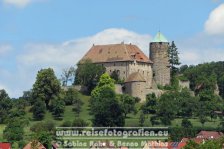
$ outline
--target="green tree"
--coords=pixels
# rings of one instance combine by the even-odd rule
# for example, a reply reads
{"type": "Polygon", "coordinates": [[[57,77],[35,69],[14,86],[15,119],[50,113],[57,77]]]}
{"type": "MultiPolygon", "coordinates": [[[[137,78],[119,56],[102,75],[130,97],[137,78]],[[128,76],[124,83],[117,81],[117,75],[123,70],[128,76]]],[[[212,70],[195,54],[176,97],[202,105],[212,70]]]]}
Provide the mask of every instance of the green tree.
{"type": "Polygon", "coordinates": [[[65,108],[65,103],[61,97],[59,96],[57,97],[55,97],[52,101],[52,106],[51,104],[52,110],[51,108],[52,115],[53,115],[55,119],[60,119],[58,120],[63,119],[63,116],[65,108]]]}
{"type": "Polygon", "coordinates": [[[11,118],[6,126],[5,130],[3,132],[3,138],[4,138],[8,141],[12,143],[17,142],[23,140],[24,134],[24,126],[23,126],[21,122],[20,124],[20,120],[16,118],[12,119],[11,118]]]}
{"type": "Polygon", "coordinates": [[[77,115],[78,117],[82,109],[83,101],[82,103],[81,99],[77,98],[78,99],[74,102],[73,107],[73,109],[72,109],[77,115]]]}
{"type": "Polygon", "coordinates": [[[170,45],[168,50],[169,62],[171,66],[171,78],[173,79],[176,73],[177,73],[177,69],[176,66],[180,65],[179,58],[178,48],[176,46],[173,40],[171,44],[172,45],[170,45]]]}
{"type": "Polygon", "coordinates": [[[9,112],[12,107],[12,102],[8,95],[4,89],[0,90],[0,123],[4,123],[6,120],[9,112]]]}
{"type": "Polygon", "coordinates": [[[100,80],[98,84],[94,90],[92,91],[91,96],[90,105],[91,111],[93,115],[93,119],[92,120],[93,126],[111,127],[115,127],[117,126],[121,127],[124,126],[124,117],[123,112],[118,100],[116,99],[116,95],[114,89],[114,80],[110,78],[110,76],[109,75],[105,73],[100,78],[100,80]]]}
{"type": "Polygon", "coordinates": [[[161,122],[165,125],[170,125],[171,123],[171,119],[172,121],[175,117],[176,116],[178,107],[177,106],[177,100],[176,93],[172,92],[168,92],[164,94],[160,97],[158,104],[158,109],[157,114],[160,118],[161,122]]]}
{"type": "Polygon", "coordinates": [[[49,132],[43,131],[39,132],[37,132],[36,135],[37,141],[38,139],[40,143],[46,148],[51,148],[51,143],[53,139],[52,140],[52,136],[49,132]]]}
{"type": "Polygon", "coordinates": [[[117,97],[119,101],[125,117],[127,117],[127,113],[128,114],[133,112],[135,114],[137,113],[136,104],[137,103],[134,97],[131,96],[126,94],[121,94],[123,95],[117,95],[117,97]]]}
{"type": "Polygon", "coordinates": [[[157,105],[157,99],[155,94],[153,93],[151,94],[147,94],[146,97],[146,103],[142,105],[142,107],[141,108],[144,114],[155,114],[156,113],[157,105]]]}
{"type": "Polygon", "coordinates": [[[145,118],[145,116],[143,112],[141,111],[139,119],[139,126],[142,127],[144,126],[145,118]]]}
{"type": "Polygon", "coordinates": [[[181,126],[185,128],[192,128],[193,125],[192,125],[191,121],[185,118],[182,120],[181,126]]]}
{"type": "Polygon", "coordinates": [[[40,99],[44,101],[46,105],[46,108],[49,109],[49,104],[50,100],[54,98],[54,97],[59,95],[60,91],[60,83],[58,79],[56,77],[54,73],[53,69],[49,68],[47,69],[42,69],[39,71],[38,72],[35,83],[33,85],[32,94],[32,98],[33,96],[34,100],[40,99]]]}
{"type": "Polygon", "coordinates": [[[78,67],[76,71],[75,80],[74,84],[79,84],[87,87],[89,92],[90,94],[93,88],[94,89],[97,84],[101,75],[106,71],[106,68],[101,65],[98,65],[91,62],[91,60],[85,60],[85,61],[80,63],[77,65],[78,67]]]}
{"type": "Polygon", "coordinates": [[[71,105],[78,100],[78,91],[72,88],[69,88],[65,93],[64,100],[66,105],[71,105]]]}
{"type": "Polygon", "coordinates": [[[42,120],[44,117],[46,110],[46,109],[45,105],[43,101],[39,99],[37,99],[32,108],[33,116],[34,119],[37,120],[42,120]]]}
{"type": "Polygon", "coordinates": [[[224,74],[222,75],[221,76],[218,80],[219,94],[223,99],[224,97],[224,74]]]}

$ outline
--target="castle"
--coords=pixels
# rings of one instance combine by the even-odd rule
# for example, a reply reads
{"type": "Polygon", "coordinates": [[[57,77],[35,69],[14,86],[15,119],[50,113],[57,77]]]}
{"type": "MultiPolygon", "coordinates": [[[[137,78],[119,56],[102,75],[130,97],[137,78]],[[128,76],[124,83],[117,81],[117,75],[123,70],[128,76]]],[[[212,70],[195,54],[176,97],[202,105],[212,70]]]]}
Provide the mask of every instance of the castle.
{"type": "Polygon", "coordinates": [[[139,97],[143,102],[145,99],[147,94],[153,92],[157,87],[157,85],[162,85],[162,86],[170,84],[170,67],[168,53],[169,43],[167,39],[159,32],[152,41],[149,46],[150,54],[148,58],[136,45],[128,44],[121,43],[121,44],[95,45],[93,45],[90,49],[84,56],[81,61],[88,59],[90,59],[93,63],[101,65],[105,67],[108,74],[110,74],[114,71],[116,72],[121,80],[124,80],[124,86],[122,92],[130,95],[134,97],[139,97]]]}

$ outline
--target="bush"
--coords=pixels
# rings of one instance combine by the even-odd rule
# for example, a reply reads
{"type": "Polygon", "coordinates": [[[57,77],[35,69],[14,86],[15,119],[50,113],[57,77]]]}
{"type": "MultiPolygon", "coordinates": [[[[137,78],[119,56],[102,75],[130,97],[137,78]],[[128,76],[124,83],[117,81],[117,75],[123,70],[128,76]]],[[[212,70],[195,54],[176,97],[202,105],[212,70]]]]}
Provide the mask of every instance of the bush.
{"type": "Polygon", "coordinates": [[[71,127],[72,126],[72,122],[70,121],[64,121],[61,126],[62,127],[71,127]]]}
{"type": "Polygon", "coordinates": [[[84,120],[80,118],[76,118],[76,120],[75,118],[72,124],[73,127],[84,127],[88,126],[88,122],[87,122],[84,120]]]}

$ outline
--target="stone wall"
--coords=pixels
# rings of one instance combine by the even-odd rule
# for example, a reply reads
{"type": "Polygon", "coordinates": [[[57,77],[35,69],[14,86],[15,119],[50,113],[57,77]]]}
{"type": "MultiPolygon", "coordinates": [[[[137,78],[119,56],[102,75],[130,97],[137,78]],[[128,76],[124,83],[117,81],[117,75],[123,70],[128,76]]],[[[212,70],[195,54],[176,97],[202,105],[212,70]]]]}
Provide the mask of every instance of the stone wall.
{"type": "Polygon", "coordinates": [[[104,66],[106,68],[106,72],[109,74],[110,74],[114,71],[117,71],[118,75],[119,73],[119,78],[122,80],[124,80],[128,77],[129,65],[128,63],[130,62],[106,62],[104,63],[100,63],[100,65],[104,66]]]}
{"type": "Polygon", "coordinates": [[[146,99],[146,90],[145,85],[146,87],[146,82],[129,82],[125,83],[125,93],[130,95],[134,97],[138,97],[142,100],[139,102],[144,102],[146,99]]]}
{"type": "Polygon", "coordinates": [[[118,94],[123,94],[122,85],[119,84],[115,84],[115,93],[118,94]]]}
{"type": "Polygon", "coordinates": [[[110,74],[114,71],[117,71],[121,80],[126,80],[130,74],[135,73],[133,72],[138,72],[143,76],[146,81],[146,88],[152,88],[152,71],[151,64],[149,63],[135,62],[137,61],[132,62],[128,62],[129,61],[125,62],[112,62],[100,63],[100,65],[102,65],[106,68],[106,72],[109,74],[110,74]]]}
{"type": "Polygon", "coordinates": [[[179,85],[181,89],[184,88],[188,88],[189,90],[190,86],[190,81],[183,81],[179,80],[179,85]]]}
{"type": "Polygon", "coordinates": [[[157,42],[152,42],[154,43],[150,43],[150,58],[153,62],[152,71],[153,69],[153,76],[155,80],[156,83],[160,85],[166,85],[170,84],[170,66],[169,62],[168,53],[169,43],[157,42]]]}

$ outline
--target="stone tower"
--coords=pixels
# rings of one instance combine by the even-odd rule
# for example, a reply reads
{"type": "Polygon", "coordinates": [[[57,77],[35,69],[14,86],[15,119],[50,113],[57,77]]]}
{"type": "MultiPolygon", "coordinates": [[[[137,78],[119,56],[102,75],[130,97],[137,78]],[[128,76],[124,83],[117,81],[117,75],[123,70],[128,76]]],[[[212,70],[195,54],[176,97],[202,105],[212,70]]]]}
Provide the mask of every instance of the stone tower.
{"type": "Polygon", "coordinates": [[[170,67],[168,53],[169,43],[167,39],[166,39],[159,31],[156,36],[150,44],[150,58],[153,62],[153,68],[152,66],[153,74],[153,78],[156,84],[164,86],[170,84],[170,67]]]}

